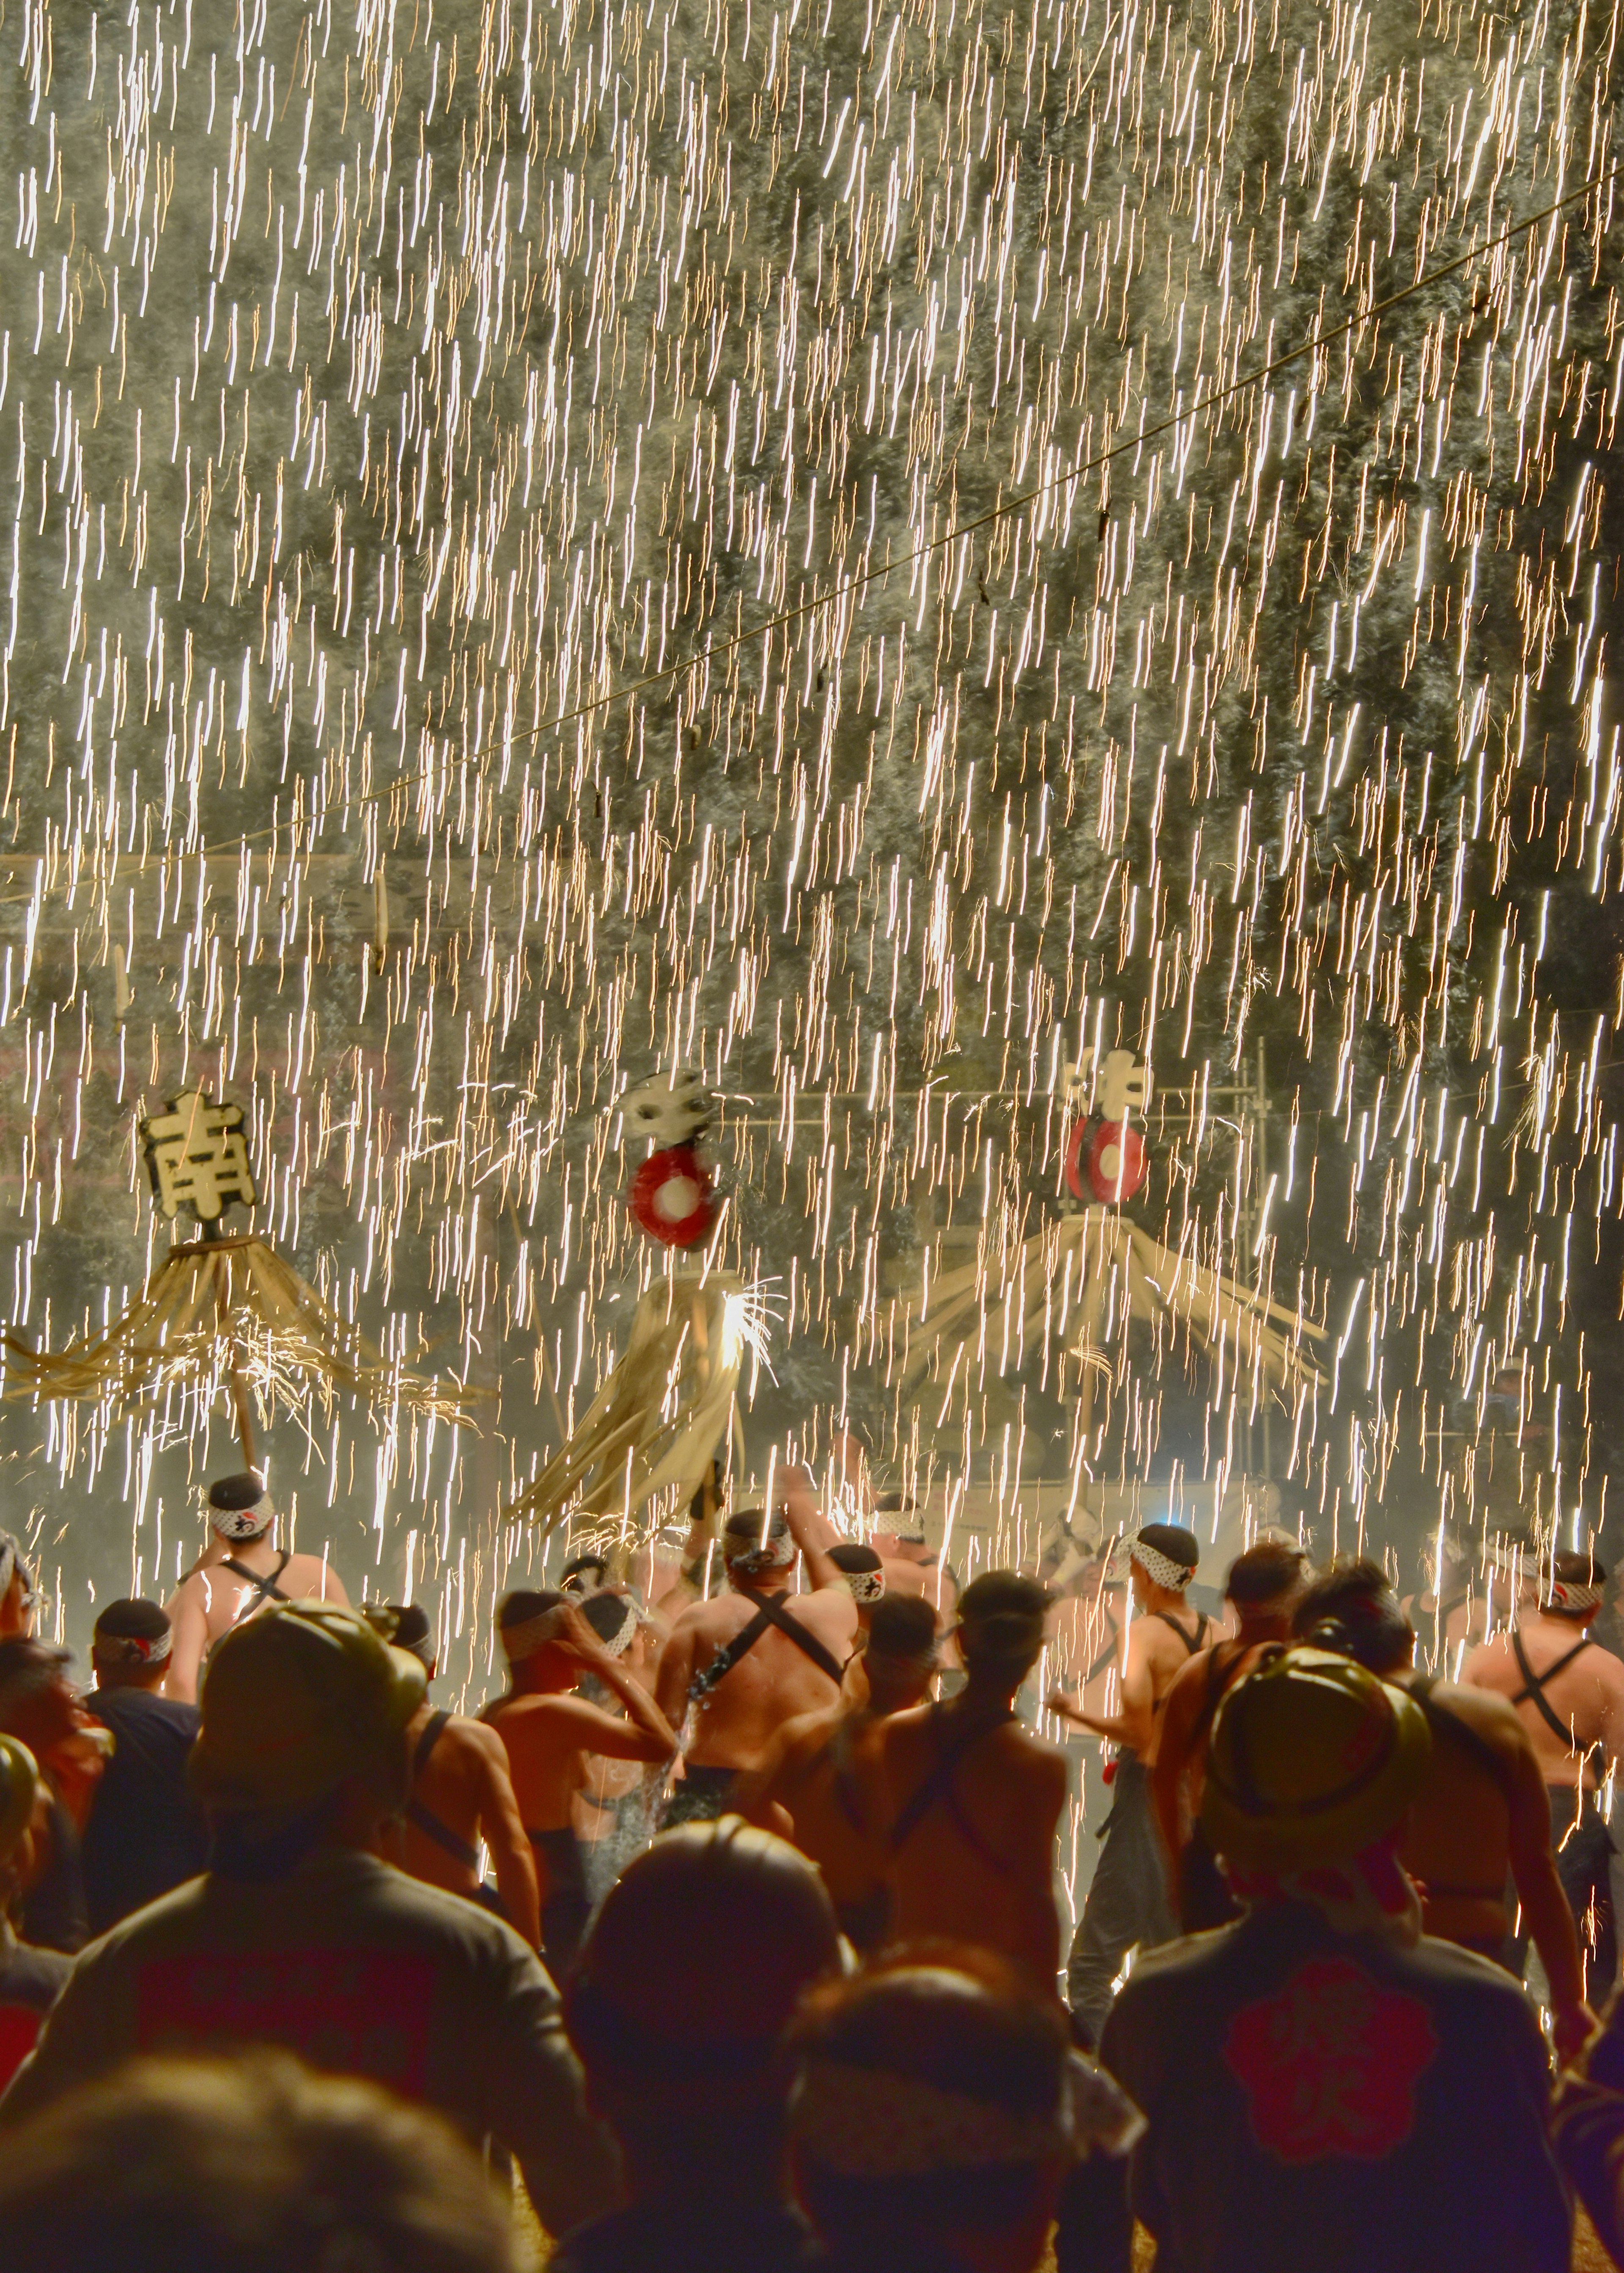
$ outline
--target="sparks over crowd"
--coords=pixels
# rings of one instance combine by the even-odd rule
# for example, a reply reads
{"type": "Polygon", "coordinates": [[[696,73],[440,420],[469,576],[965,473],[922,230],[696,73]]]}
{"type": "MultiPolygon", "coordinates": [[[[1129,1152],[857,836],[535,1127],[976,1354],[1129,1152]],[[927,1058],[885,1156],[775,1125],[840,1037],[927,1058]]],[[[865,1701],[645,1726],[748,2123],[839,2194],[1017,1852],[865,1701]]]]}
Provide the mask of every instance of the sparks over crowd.
{"type": "Polygon", "coordinates": [[[1127,2273],[1143,2226],[1162,2273],[1325,2267],[1554,2273],[1569,2265],[1575,2194],[1610,2249],[1624,2248],[1624,2036],[1607,1800],[1624,1734],[1624,1684],[1603,1569],[1589,1553],[1558,1554],[1514,1583],[1504,1631],[1442,1558],[1407,1602],[1373,1562],[1313,1569],[1289,1538],[1259,1536],[1207,1593],[1192,1532],[1159,1522],[1036,1576],[993,1569],[959,1591],[903,1504],[838,1538],[801,1469],[779,1466],[769,1498],[698,1497],[686,1555],[573,1556],[553,1587],[509,1591],[496,1614],[508,1685],[473,1719],[435,1706],[433,1623],[420,1603],[350,1605],[331,1565],[283,1549],[263,1478],[245,1472],[209,1487],[210,1537],[171,1602],[110,1602],[96,1621],[88,1691],[34,1629],[40,1600],[23,1549],[0,1534],[0,2241],[12,2273],[120,2265],[291,2273],[363,2263],[451,2273],[517,2265],[520,2231],[500,2193],[515,2167],[563,2273],[706,2267],[738,2273],[1030,2273],[1052,2244],[1060,2273],[1127,2273]],[[1109,1813],[1068,1956],[1055,1888],[1068,1754],[1028,1725],[1040,1704],[1111,1752],[1109,1813]],[[1417,1669],[1417,1624],[1451,1640],[1456,1681],[1417,1669]],[[1035,1683],[1074,1665],[1076,1692],[1035,1683]]]}

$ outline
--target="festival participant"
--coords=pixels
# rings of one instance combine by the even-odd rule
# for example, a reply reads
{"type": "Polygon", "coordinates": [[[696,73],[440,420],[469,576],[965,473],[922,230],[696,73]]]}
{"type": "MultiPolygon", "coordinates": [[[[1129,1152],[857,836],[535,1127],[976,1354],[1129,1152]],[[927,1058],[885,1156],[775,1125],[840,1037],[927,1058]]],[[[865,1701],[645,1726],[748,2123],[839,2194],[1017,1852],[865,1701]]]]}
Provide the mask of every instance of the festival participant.
{"type": "Polygon", "coordinates": [[[207,1863],[207,1833],[202,1810],[186,1783],[186,1764],[200,1723],[198,1709],[162,1693],[172,1652],[170,1621],[157,1602],[128,1598],[106,1604],[96,1619],[91,1648],[95,1685],[85,1699],[86,1710],[113,1736],[113,1748],[93,1800],[81,1844],[89,1932],[97,1936],[135,1910],[201,1872],[207,1863]]]}
{"type": "Polygon", "coordinates": [[[32,1832],[32,1860],[21,1910],[22,1932],[29,1943],[72,1954],[81,1948],[90,1934],[82,1859],[82,1835],[105,1761],[105,1735],[92,1730],[77,1689],[66,1674],[71,1653],[34,1638],[15,1636],[0,1643],[0,1731],[13,1736],[29,1749],[40,1774],[32,1832]]]}
{"type": "Polygon", "coordinates": [[[1531,1744],[1548,1795],[1557,1870],[1587,1950],[1587,1969],[1600,1992],[1614,1981],[1619,1970],[1618,1933],[1610,1876],[1615,1849],[1598,1793],[1603,1777],[1616,1767],[1624,1751],[1624,1664],[1590,1639],[1588,1629],[1602,1606],[1605,1572],[1589,1552],[1568,1552],[1554,1557],[1540,1605],[1509,1631],[1482,1644],[1467,1656],[1460,1677],[1466,1684],[1508,1698],[1531,1744]]]}
{"type": "Polygon", "coordinates": [[[1039,1995],[1053,1995],[1059,1954],[1059,1924],[1053,1884],[1055,1836],[1066,1795],[1066,1761],[1058,1748],[1032,1735],[1015,1714],[1014,1698],[1042,1652],[1049,1596],[1036,1579],[1003,1571],[981,1574],[960,1598],[956,1638],[966,1677],[963,1689],[946,1700],[898,1714],[883,1724],[872,1779],[890,1856],[893,1937],[900,1942],[936,1936],[995,1950],[1018,1969],[1039,1995]]]}
{"type": "Polygon", "coordinates": [[[1216,1866],[1199,1822],[1202,1772],[1212,1722],[1226,1690],[1256,1665],[1265,1646],[1289,1639],[1293,1611],[1303,1589],[1304,1562],[1300,1548],[1264,1541],[1245,1550],[1230,1564],[1224,1597],[1237,1623],[1235,1635],[1211,1644],[1179,1669],[1164,1699],[1151,1778],[1153,1801],[1183,1931],[1189,1933],[1222,1924],[1237,1915],[1237,1906],[1216,1866]]]}
{"type": "Polygon", "coordinates": [[[821,1872],[846,1936],[859,1952],[873,1951],[887,1938],[890,1912],[886,1849],[868,1787],[884,1722],[896,1713],[917,1707],[928,1694],[938,1665],[935,1611],[923,1599],[901,1595],[875,1604],[866,1648],[848,1669],[844,1695],[833,1707],[786,1722],[777,1733],[760,1767],[739,1779],[738,1812],[783,1832],[821,1872]]]}
{"type": "Polygon", "coordinates": [[[442,2111],[475,2142],[492,2135],[515,2157],[541,2224],[556,2233],[606,2206],[617,2191],[612,2152],[584,2112],[577,2069],[562,2035],[556,1993],[535,1956],[509,1928],[478,1907],[396,1872],[374,1853],[381,1823],[404,1805],[410,1777],[405,1731],[426,1692],[422,1663],[389,1646],[356,1612],[330,1604],[277,1605],[225,1636],[209,1658],[190,1774],[215,1833],[211,1870],[113,1929],[79,1959],[33,2054],[0,2105],[0,2123],[10,2127],[140,2051],[269,2044],[304,2052],[329,2071],[365,2076],[442,2111]]]}
{"type": "Polygon", "coordinates": [[[1431,1742],[1420,1703],[1339,1654],[1289,1649],[1239,1681],[1221,1704],[1209,1744],[1203,1812],[1209,1837],[1247,1907],[1237,1924],[1140,1954],[1106,2022],[1101,2055],[1148,2122],[1132,2158],[1133,2208],[1156,2241],[1158,2261],[1189,2273],[1568,2273],[1571,2216],[1546,2134],[1547,2062],[1534,2007],[1503,1971],[1453,1944],[1420,1937],[1420,1901],[1397,1860],[1401,1819],[1423,1781],[1431,1742]]]}
{"type": "Polygon", "coordinates": [[[1165,1861],[1152,1809],[1150,1784],[1163,1699],[1184,1664],[1205,1647],[1214,1627],[1206,1614],[1189,1616],[1184,1593],[1199,1564],[1199,1544],[1193,1533],[1182,1527],[1159,1522],[1145,1526],[1118,1549],[1112,1568],[1126,1564],[1136,1613],[1127,1639],[1117,1713],[1089,1713],[1062,1692],[1050,1695],[1049,1707],[1077,1724],[1116,1744],[1111,1810],[1101,1834],[1103,1843],[1067,1962],[1068,1995],[1079,2035],[1087,2044],[1096,2044],[1124,1956],[1136,1947],[1154,1947],[1177,1932],[1165,1861]]]}
{"type": "Polygon", "coordinates": [[[831,1529],[817,1515],[805,1473],[779,1471],[784,1511],[741,1510],[728,1519],[722,1540],[728,1588],[709,1601],[693,1604],[677,1618],[660,1660],[656,1694],[671,1723],[681,1728],[691,1707],[698,1717],[684,1756],[684,1776],[666,1810],[666,1824],[715,1818],[725,1811],[738,1773],[759,1767],[777,1730],[790,1719],[834,1707],[858,1624],[857,1611],[844,1576],[830,1559],[831,1529]],[[797,1560],[803,1557],[814,1591],[786,1599],[797,1560]]]}
{"type": "MultiPolygon", "coordinates": [[[[485,1899],[480,1875],[479,1842],[489,1852],[495,1877],[494,1907],[531,1947],[540,1947],[540,1924],[537,1867],[514,1792],[505,1747],[497,1733],[478,1722],[433,1706],[426,1693],[406,1730],[411,1761],[411,1789],[403,1815],[387,1827],[382,1852],[414,1878],[471,1900],[485,1899]]],[[[437,1654],[431,1624],[422,1604],[364,1606],[364,1614],[387,1640],[419,1660],[431,1685],[437,1673],[437,1654]]]]}
{"type": "Polygon", "coordinates": [[[1074,2254],[1068,2270],[1128,2267],[1132,2248],[1121,2161],[1143,2124],[1112,2080],[1073,2053],[1055,2000],[1034,1999],[985,1950],[936,1948],[928,1954],[900,1951],[885,1964],[812,1992],[787,2041],[798,2074],[790,2123],[796,2188],[828,2251],[830,2273],[941,2273],[952,2267],[981,2273],[1033,2273],[1042,2259],[1061,2189],[1079,2160],[1094,2179],[1086,2255],[1074,2254]]]}
{"type": "Polygon", "coordinates": [[[12,2138],[0,2164],[0,2220],[8,2273],[521,2273],[515,2221],[471,2151],[444,2123],[356,2079],[315,2075],[285,2054],[261,2052],[242,2059],[157,2059],[138,2061],[43,2112],[12,2138]]]}
{"type": "Polygon", "coordinates": [[[536,1857],[541,1889],[541,1943],[550,1970],[561,1983],[573,1967],[590,1911],[583,1862],[573,1822],[574,1800],[585,1782],[587,1756],[596,1753],[658,1767],[675,1758],[679,1739],[654,1700],[624,1669],[605,1643],[598,1621],[620,1623],[625,1605],[619,1595],[599,1593],[578,1606],[560,1594],[519,1591],[507,1595],[498,1608],[499,1635],[508,1662],[510,1690],[480,1714],[504,1745],[522,1824],[536,1857]],[[584,1674],[598,1677],[627,1710],[623,1721],[575,1692],[584,1674]]]}
{"type": "Polygon", "coordinates": [[[1297,1635],[1343,1651],[1380,1678],[1402,1686],[1423,1707],[1433,1741],[1427,1768],[1406,1819],[1400,1859],[1420,1889],[1425,1931],[1522,1970],[1523,1948],[1511,1947],[1507,1894],[1511,1884],[1547,1974],[1558,2050],[1569,2057],[1584,2043],[1595,2022],[1586,2002],[1581,1944],[1551,1845],[1551,1809],[1539,1763],[1517,1715],[1505,1700],[1484,1690],[1441,1681],[1412,1669],[1416,1637],[1379,1564],[1362,1559],[1335,1566],[1304,1592],[1293,1620],[1297,1635]]]}
{"type": "Polygon", "coordinates": [[[669,1831],[630,1864],[597,1917],[568,1996],[568,2027],[585,2072],[589,2098],[620,2147],[630,2203],[570,2235],[553,2258],[548,2273],[801,2273],[816,2261],[812,2237],[787,2196],[784,2145],[790,2074],[779,2058],[780,2039],[804,1992],[839,1966],[837,1923],[818,1874],[783,1841],[733,1818],[669,1831]]]}
{"type": "Polygon", "coordinates": [[[70,1970],[71,1960],[66,1954],[19,1942],[9,1915],[26,1879],[32,1857],[31,1829],[39,1785],[37,1767],[28,1749],[14,1737],[0,1735],[0,2092],[36,2041],[42,2018],[56,1999],[70,1970]]]}
{"type": "MultiPolygon", "coordinates": [[[[648,1845],[656,1830],[664,1803],[663,1778],[650,1772],[648,1763],[592,1752],[583,1755],[583,1778],[573,1802],[572,1815],[590,1899],[598,1902],[632,1856],[648,1845]]],[[[639,1589],[613,1582],[598,1591],[599,1608],[587,1614],[603,1645],[639,1686],[651,1694],[659,1655],[670,1631],[665,1620],[648,1609],[639,1589]]],[[[615,1692],[589,1671],[580,1677],[580,1693],[619,1721],[626,1717],[615,1692]]]]}
{"type": "Polygon", "coordinates": [[[959,1592],[955,1576],[942,1563],[939,1554],[929,1546],[925,1532],[919,1525],[916,1502],[912,1495],[899,1490],[881,1493],[876,1500],[876,1519],[869,1542],[880,1557],[888,1591],[914,1594],[930,1601],[942,1622],[951,1621],[959,1592]]]}
{"type": "Polygon", "coordinates": [[[887,1586],[883,1564],[876,1549],[859,1542],[841,1541],[829,1548],[830,1559],[843,1576],[857,1608],[859,1628],[864,1634],[869,1631],[874,1607],[886,1596],[887,1586]]]}
{"type": "Polygon", "coordinates": [[[0,1530],[0,1640],[32,1635],[41,1598],[19,1541],[9,1532],[0,1530]]]}
{"type": "Polygon", "coordinates": [[[210,1650],[226,1632],[268,1604],[308,1599],[347,1605],[348,1594],[327,1559],[277,1548],[274,1542],[275,1512],[260,1475],[250,1471],[222,1478],[209,1486],[207,1497],[213,1537],[167,1606],[175,1638],[165,1692],[183,1702],[196,1703],[202,1667],[210,1650]]]}

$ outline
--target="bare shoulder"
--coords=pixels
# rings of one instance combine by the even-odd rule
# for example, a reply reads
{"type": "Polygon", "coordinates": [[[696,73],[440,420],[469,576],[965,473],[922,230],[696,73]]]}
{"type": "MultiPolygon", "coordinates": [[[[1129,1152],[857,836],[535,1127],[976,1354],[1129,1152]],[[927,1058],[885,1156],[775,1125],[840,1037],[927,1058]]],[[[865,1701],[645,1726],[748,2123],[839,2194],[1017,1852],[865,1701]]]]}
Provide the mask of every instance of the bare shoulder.
{"type": "Polygon", "coordinates": [[[505,1761],[505,1752],[499,1731],[487,1722],[455,1714],[445,1728],[445,1737],[464,1752],[477,1755],[494,1764],[505,1761]]]}
{"type": "Polygon", "coordinates": [[[1069,1774],[1067,1755],[1060,1746],[1037,1734],[1022,1722],[1010,1722],[1001,1733],[1004,1748],[1011,1757],[1036,1770],[1058,1778],[1064,1783],[1069,1774]]]}
{"type": "Polygon", "coordinates": [[[1436,1703],[1485,1736],[1514,1750],[1528,1750],[1528,1737],[1515,1707],[1504,1695],[1462,1681],[1437,1683],[1429,1693],[1436,1703]]]}

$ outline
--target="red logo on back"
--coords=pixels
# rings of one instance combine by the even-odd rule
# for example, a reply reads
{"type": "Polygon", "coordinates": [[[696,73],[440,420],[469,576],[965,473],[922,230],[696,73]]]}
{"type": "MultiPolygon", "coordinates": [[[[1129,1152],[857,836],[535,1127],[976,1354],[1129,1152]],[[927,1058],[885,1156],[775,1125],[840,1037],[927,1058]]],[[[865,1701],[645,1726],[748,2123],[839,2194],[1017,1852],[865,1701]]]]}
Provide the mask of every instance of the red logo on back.
{"type": "Polygon", "coordinates": [[[1259,2146],[1286,2164],[1301,2165],[1339,2155],[1366,2160],[1382,2159],[1401,2146],[1414,2128],[1416,2085],[1440,2048],[1430,2014],[1419,1999],[1382,1987],[1350,1958],[1317,1956],[1304,1962],[1274,1997],[1241,2009],[1231,2023],[1224,2047],[1224,2059],[1247,2097],[1252,2127],[1259,2146]]]}
{"type": "Polygon", "coordinates": [[[254,1953],[214,1950],[149,1962],[139,1969],[138,2035],[142,2051],[239,2047],[249,2042],[284,2045],[320,2069],[368,2076],[407,2096],[422,2094],[436,1969],[431,1959],[408,1954],[319,1947],[254,1953]]]}

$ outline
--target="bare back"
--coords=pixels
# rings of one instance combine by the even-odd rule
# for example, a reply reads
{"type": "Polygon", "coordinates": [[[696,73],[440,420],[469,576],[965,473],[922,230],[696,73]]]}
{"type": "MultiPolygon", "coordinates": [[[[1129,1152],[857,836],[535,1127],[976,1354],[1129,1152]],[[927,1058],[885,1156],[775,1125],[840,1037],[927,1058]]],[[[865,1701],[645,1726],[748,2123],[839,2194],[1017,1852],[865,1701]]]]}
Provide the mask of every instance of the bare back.
{"type": "Polygon", "coordinates": [[[279,1599],[326,1601],[347,1607],[350,1597],[327,1559],[301,1553],[284,1554],[268,1536],[241,1543],[213,1539],[167,1605],[175,1639],[165,1692],[183,1701],[195,1702],[204,1662],[214,1643],[247,1617],[279,1599]],[[226,1567],[229,1562],[241,1566],[237,1572],[226,1567]]]}
{"type": "Polygon", "coordinates": [[[1168,1693],[1192,1658],[1220,1639],[1222,1629],[1210,1617],[1183,1605],[1177,1609],[1152,1610],[1137,1614],[1129,1631],[1124,1681],[1124,1693],[1147,1687],[1152,1720],[1148,1742],[1136,1749],[1147,1767],[1154,1765],[1160,1740],[1162,1712],[1168,1693]]]}
{"type": "Polygon", "coordinates": [[[1053,1883],[1055,1838],[1066,1793],[1065,1755],[1011,1718],[989,1722],[983,1708],[963,1694],[945,1704],[908,1710],[887,1720],[876,1751],[877,1786],[887,1830],[895,1938],[947,1937],[995,1949],[1011,1960],[1043,1995],[1054,1994],[1061,1936],[1053,1883]]]}
{"type": "Polygon", "coordinates": [[[837,1908],[863,1901],[884,1879],[886,1857],[875,1803],[876,1767],[884,1722],[866,1709],[840,1707],[786,1723],[779,1732],[762,1773],[759,1790],[741,1798],[741,1804],[760,1820],[775,1805],[786,1811],[793,1824],[793,1844],[817,1867],[837,1908]]]}
{"type": "Polygon", "coordinates": [[[1519,1816],[1530,1811],[1539,1819],[1538,1844],[1549,1842],[1549,1810],[1530,1739],[1510,1702],[1479,1687],[1410,1683],[1427,1707],[1433,1739],[1424,1779],[1410,1811],[1401,1854],[1405,1867],[1422,1886],[1425,1932],[1479,1946],[1507,1932],[1504,1893],[1514,1860],[1514,1834],[1519,1816]]]}
{"type": "Polygon", "coordinates": [[[1461,1676],[1467,1685],[1492,1692],[1511,1700],[1548,1787],[1594,1786],[1624,1749],[1624,1663],[1588,1637],[1575,1621],[1536,1611],[1527,1614],[1517,1629],[1494,1636],[1468,1654],[1461,1676]]]}
{"type": "MultiPolygon", "coordinates": [[[[831,1708],[838,1697],[838,1684],[789,1635],[769,1624],[751,1647],[702,1699],[686,1756],[694,1766],[749,1769],[760,1766],[776,1733],[791,1719],[831,1708]]],[[[691,1607],[679,1617],[659,1664],[656,1699],[673,1725],[680,1729],[688,1712],[689,1684],[757,1618],[763,1595],[777,1589],[731,1591],[691,1607]]],[[[857,1624],[856,1605],[845,1584],[783,1597],[781,1613],[800,1626],[840,1669],[850,1654],[857,1624]]]]}

